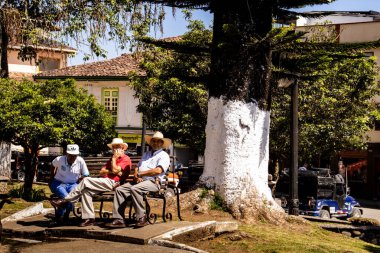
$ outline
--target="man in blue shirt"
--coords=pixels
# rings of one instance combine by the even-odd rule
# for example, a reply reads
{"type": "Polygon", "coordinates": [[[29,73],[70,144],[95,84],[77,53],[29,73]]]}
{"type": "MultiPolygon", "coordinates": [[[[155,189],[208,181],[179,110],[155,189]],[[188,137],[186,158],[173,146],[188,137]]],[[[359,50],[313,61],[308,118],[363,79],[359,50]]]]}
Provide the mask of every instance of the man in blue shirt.
{"type": "MultiPolygon", "coordinates": [[[[66,155],[57,157],[51,162],[54,167],[54,178],[49,185],[52,192],[60,198],[64,198],[76,187],[78,182],[84,177],[89,176],[89,172],[86,164],[83,158],[79,156],[79,146],[75,144],[68,144],[66,151],[66,155]]],[[[70,202],[66,207],[58,208],[57,215],[57,223],[64,223],[64,215],[67,219],[73,206],[70,202]]]]}

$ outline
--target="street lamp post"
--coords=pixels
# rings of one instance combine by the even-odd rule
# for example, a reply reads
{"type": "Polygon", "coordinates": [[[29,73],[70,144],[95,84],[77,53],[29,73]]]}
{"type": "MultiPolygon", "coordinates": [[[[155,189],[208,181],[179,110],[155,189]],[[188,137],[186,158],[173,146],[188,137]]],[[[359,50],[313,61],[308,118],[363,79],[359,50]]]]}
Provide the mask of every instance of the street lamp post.
{"type": "Polygon", "coordinates": [[[286,88],[291,86],[291,129],[290,138],[291,152],[290,181],[289,189],[290,193],[289,206],[289,214],[294,215],[299,215],[299,210],[298,187],[298,127],[298,78],[290,79],[285,78],[279,80],[279,87],[286,88]]]}
{"type": "Polygon", "coordinates": [[[291,127],[291,165],[290,174],[291,176],[290,193],[289,214],[294,215],[299,215],[299,210],[298,187],[298,82],[296,78],[292,86],[291,95],[291,120],[292,118],[291,127]]]}

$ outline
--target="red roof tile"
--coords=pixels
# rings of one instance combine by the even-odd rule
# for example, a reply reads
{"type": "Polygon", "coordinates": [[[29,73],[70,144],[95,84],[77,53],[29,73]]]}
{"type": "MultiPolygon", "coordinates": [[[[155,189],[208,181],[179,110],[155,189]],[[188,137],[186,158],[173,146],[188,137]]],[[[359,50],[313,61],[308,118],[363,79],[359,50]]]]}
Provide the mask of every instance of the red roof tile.
{"type": "Polygon", "coordinates": [[[130,72],[134,71],[141,76],[145,76],[145,71],[140,68],[138,60],[134,56],[130,54],[124,54],[120,56],[109,60],[101,61],[79,65],[58,69],[47,71],[42,72],[34,76],[35,79],[39,79],[59,77],[119,77],[127,77],[130,72]]]}
{"type": "Polygon", "coordinates": [[[23,79],[31,80],[32,82],[33,78],[33,74],[32,73],[28,73],[14,72],[9,72],[9,78],[14,79],[21,81],[23,79]]]}

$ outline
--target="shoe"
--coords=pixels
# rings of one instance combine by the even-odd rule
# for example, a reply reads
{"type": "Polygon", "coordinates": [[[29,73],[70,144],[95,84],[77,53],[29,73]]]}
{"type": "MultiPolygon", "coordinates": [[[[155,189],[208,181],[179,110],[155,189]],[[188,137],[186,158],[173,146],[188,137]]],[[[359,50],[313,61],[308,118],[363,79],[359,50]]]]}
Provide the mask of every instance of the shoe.
{"type": "Polygon", "coordinates": [[[95,220],[93,219],[86,219],[78,226],[82,227],[91,226],[95,225],[95,220]]]}
{"type": "Polygon", "coordinates": [[[66,225],[64,220],[63,217],[58,217],[60,218],[56,218],[49,223],[48,226],[49,227],[57,227],[66,225]]]}
{"type": "Polygon", "coordinates": [[[63,207],[67,205],[68,201],[64,199],[53,199],[51,200],[50,201],[51,205],[54,207],[59,208],[63,207]]]}
{"type": "Polygon", "coordinates": [[[110,223],[106,224],[107,227],[116,228],[122,228],[126,227],[125,223],[123,219],[115,219],[110,223]]]}
{"type": "Polygon", "coordinates": [[[148,220],[147,222],[146,216],[142,216],[144,217],[139,218],[137,223],[135,224],[135,228],[140,228],[145,226],[148,225],[148,220]]]}

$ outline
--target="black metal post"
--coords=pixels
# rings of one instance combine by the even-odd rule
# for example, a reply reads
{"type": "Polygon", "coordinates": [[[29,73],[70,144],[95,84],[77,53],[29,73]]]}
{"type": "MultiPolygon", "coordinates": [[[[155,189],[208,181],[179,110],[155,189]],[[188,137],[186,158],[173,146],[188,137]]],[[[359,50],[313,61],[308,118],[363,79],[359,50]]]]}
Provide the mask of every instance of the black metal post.
{"type": "Polygon", "coordinates": [[[290,173],[291,177],[290,184],[290,197],[289,210],[289,214],[294,215],[298,215],[299,213],[298,185],[298,80],[296,79],[292,85],[291,96],[291,117],[292,121],[291,126],[291,164],[290,173]]]}

